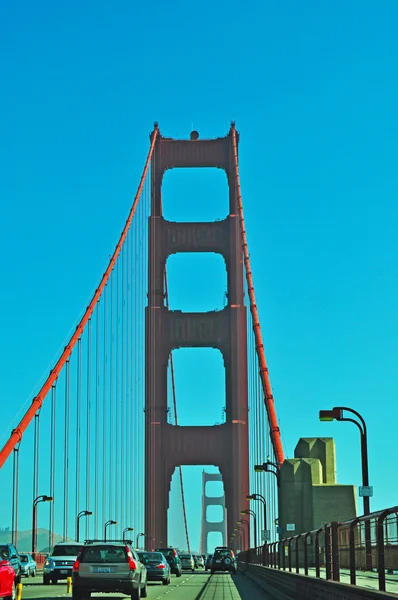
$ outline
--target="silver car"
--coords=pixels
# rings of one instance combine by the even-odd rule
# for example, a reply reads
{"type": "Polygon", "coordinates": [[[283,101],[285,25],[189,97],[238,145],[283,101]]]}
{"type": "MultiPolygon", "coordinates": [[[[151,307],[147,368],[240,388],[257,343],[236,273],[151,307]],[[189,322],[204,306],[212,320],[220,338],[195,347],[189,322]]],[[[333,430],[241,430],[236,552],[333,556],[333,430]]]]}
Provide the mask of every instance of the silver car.
{"type": "Polygon", "coordinates": [[[147,570],[140,560],[135,550],[124,542],[93,542],[84,546],[78,556],[74,565],[72,574],[73,582],[72,594],[73,600],[81,600],[93,593],[100,592],[111,593],[116,592],[128,595],[134,600],[147,597],[147,570]]]}
{"type": "Polygon", "coordinates": [[[21,575],[28,577],[30,576],[35,577],[37,572],[37,566],[36,562],[30,554],[24,553],[20,553],[20,559],[21,575]]]}
{"type": "Polygon", "coordinates": [[[195,570],[195,565],[193,557],[191,554],[179,554],[180,558],[182,567],[182,570],[191,570],[193,573],[195,570]]]}

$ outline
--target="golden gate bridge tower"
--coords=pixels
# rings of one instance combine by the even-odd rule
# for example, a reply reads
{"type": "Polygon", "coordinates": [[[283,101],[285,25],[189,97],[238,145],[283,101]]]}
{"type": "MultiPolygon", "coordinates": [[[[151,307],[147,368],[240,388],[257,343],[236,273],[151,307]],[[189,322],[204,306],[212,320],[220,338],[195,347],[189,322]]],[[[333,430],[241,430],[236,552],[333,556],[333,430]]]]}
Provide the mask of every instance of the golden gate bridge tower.
{"type": "Polygon", "coordinates": [[[189,140],[167,138],[162,136],[155,125],[156,137],[151,165],[151,215],[149,219],[149,262],[148,305],[146,311],[146,379],[145,410],[146,432],[145,529],[149,547],[154,547],[167,541],[167,516],[171,481],[174,470],[181,465],[213,465],[218,466],[224,483],[228,538],[230,539],[241,510],[248,508],[249,480],[247,344],[246,311],[244,300],[243,256],[238,201],[238,176],[236,167],[238,136],[233,123],[228,135],[222,138],[200,140],[198,132],[192,132],[189,140]],[[179,426],[168,423],[167,372],[169,357],[172,350],[185,347],[209,347],[219,349],[222,353],[226,376],[226,422],[220,425],[208,426],[179,426]],[[165,269],[168,256],[182,252],[208,252],[221,254],[226,262],[228,304],[223,310],[198,313],[187,313],[169,310],[165,302],[165,269]],[[162,177],[169,168],[212,167],[224,170],[229,188],[229,213],[224,220],[215,222],[169,222],[162,217],[162,177]]]}

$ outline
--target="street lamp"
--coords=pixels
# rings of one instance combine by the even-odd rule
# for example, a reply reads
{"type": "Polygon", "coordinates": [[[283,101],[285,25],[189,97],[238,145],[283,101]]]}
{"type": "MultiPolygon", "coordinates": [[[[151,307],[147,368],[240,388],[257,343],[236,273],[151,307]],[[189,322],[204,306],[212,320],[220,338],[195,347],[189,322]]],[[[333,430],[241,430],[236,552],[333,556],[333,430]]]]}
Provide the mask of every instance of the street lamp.
{"type": "Polygon", "coordinates": [[[237,527],[236,526],[235,531],[239,531],[240,533],[242,545],[243,546],[242,550],[245,550],[246,548],[246,538],[245,529],[242,527],[237,527]]]}
{"type": "MultiPolygon", "coordinates": [[[[370,496],[373,490],[369,487],[368,457],[367,434],[367,429],[365,421],[361,415],[356,411],[347,407],[333,407],[333,410],[319,410],[319,417],[320,421],[333,421],[333,420],[350,422],[355,424],[358,428],[360,432],[361,454],[362,482],[362,488],[363,504],[364,515],[370,515],[370,496]],[[344,417],[344,411],[351,413],[357,417],[359,421],[351,418],[344,417]]],[[[372,569],[371,537],[370,520],[365,520],[365,539],[366,565],[367,569],[372,569]]]]}
{"type": "Polygon", "coordinates": [[[263,505],[264,515],[264,529],[266,532],[267,528],[267,508],[266,501],[265,497],[260,494],[256,493],[253,493],[253,494],[246,496],[246,500],[256,500],[261,501],[263,505]]]}
{"type": "Polygon", "coordinates": [[[246,519],[242,519],[237,522],[238,526],[239,524],[243,525],[247,525],[248,531],[248,543],[247,545],[249,549],[250,545],[250,524],[248,520],[246,519]]]}
{"type": "Polygon", "coordinates": [[[117,523],[117,521],[113,520],[109,520],[105,523],[104,528],[104,541],[108,540],[107,539],[107,527],[111,525],[116,525],[117,523]]]}
{"type": "Polygon", "coordinates": [[[138,535],[137,533],[136,542],[136,547],[138,551],[139,545],[139,538],[142,536],[146,536],[146,534],[144,533],[139,533],[138,535]]]}
{"type": "Polygon", "coordinates": [[[255,465],[254,467],[254,471],[257,472],[268,472],[272,473],[276,476],[277,480],[277,485],[279,489],[280,485],[280,470],[277,464],[271,461],[267,460],[267,461],[260,465],[255,465]],[[272,467],[276,470],[274,470],[269,467],[272,467]]]}
{"type": "Polygon", "coordinates": [[[241,510],[240,513],[242,515],[250,515],[253,517],[254,525],[254,545],[256,549],[257,547],[257,518],[256,514],[253,510],[249,509],[244,509],[246,510],[241,510]]]}
{"type": "Polygon", "coordinates": [[[129,531],[134,531],[134,528],[130,527],[127,527],[123,530],[122,535],[122,540],[125,541],[125,533],[129,531]]]}
{"type": "Polygon", "coordinates": [[[80,538],[80,521],[81,517],[86,516],[91,516],[93,513],[91,511],[85,510],[83,510],[79,512],[76,519],[76,541],[78,542],[80,541],[79,536],[80,538]]]}
{"type": "Polygon", "coordinates": [[[32,520],[32,553],[33,555],[36,551],[36,536],[37,532],[36,515],[36,509],[37,505],[41,502],[52,502],[54,497],[45,495],[40,495],[35,498],[33,503],[32,520]]]}

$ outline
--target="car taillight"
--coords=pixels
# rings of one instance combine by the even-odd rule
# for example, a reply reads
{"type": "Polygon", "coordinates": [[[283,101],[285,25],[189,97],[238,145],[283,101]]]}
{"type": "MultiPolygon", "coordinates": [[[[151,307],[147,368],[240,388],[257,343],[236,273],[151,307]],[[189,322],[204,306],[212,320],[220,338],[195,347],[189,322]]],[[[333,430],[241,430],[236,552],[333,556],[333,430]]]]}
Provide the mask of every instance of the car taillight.
{"type": "Polygon", "coordinates": [[[80,559],[77,559],[74,564],[72,570],[72,571],[76,573],[77,571],[78,573],[80,563],[80,559]]]}
{"type": "Polygon", "coordinates": [[[157,566],[156,568],[164,569],[166,568],[165,564],[162,563],[158,565],[157,566]]]}
{"type": "Polygon", "coordinates": [[[137,570],[137,565],[134,559],[133,559],[131,555],[128,562],[130,570],[137,570]]]}
{"type": "Polygon", "coordinates": [[[177,552],[174,548],[173,553],[175,557],[177,556],[177,552]]]}

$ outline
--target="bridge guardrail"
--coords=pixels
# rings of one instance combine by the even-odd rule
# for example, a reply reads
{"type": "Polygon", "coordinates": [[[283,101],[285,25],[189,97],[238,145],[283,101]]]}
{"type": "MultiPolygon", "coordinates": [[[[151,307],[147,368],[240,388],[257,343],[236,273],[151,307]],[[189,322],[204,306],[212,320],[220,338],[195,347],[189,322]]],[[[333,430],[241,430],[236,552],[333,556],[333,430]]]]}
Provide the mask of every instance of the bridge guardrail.
{"type": "Polygon", "coordinates": [[[398,505],[381,511],[358,517],[345,522],[331,522],[316,530],[303,533],[239,553],[239,560],[245,562],[300,574],[309,575],[309,568],[315,569],[315,576],[321,579],[321,568],[325,567],[325,580],[340,581],[340,569],[344,568],[349,569],[351,585],[356,585],[357,571],[378,571],[378,590],[386,591],[386,572],[398,571],[398,505]]]}

